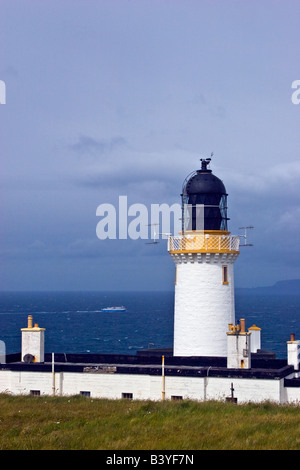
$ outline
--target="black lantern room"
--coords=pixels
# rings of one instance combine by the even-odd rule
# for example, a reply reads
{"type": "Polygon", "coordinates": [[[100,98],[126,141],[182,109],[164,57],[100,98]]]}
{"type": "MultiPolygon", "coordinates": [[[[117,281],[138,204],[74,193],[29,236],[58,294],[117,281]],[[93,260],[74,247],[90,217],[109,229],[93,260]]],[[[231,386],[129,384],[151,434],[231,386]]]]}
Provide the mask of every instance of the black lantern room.
{"type": "Polygon", "coordinates": [[[206,159],[201,159],[201,169],[194,172],[186,178],[183,184],[182,195],[182,231],[190,230],[223,231],[227,231],[227,195],[225,187],[222,181],[212,173],[208,166],[211,160],[210,157],[206,159]]]}

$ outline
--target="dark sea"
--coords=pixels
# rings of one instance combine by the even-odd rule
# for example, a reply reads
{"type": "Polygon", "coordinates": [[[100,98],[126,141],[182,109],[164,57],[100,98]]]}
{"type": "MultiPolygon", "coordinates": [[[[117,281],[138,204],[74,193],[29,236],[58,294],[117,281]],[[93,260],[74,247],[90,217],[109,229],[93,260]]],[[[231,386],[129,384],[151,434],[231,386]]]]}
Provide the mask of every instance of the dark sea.
{"type": "MultiPolygon", "coordinates": [[[[33,314],[33,322],[46,329],[45,336],[45,352],[76,353],[101,353],[134,354],[139,350],[151,348],[171,348],[173,341],[173,322],[174,292],[169,292],[0,292],[0,340],[5,342],[7,354],[21,352],[21,328],[27,327],[27,315],[33,314]],[[126,306],[126,312],[100,312],[103,307],[120,306],[126,306]]],[[[245,318],[247,328],[255,324],[262,329],[262,349],[274,352],[278,358],[286,358],[286,345],[291,333],[295,333],[296,339],[300,339],[300,295],[287,294],[279,295],[270,294],[240,293],[236,292],[236,319],[245,318]]]]}

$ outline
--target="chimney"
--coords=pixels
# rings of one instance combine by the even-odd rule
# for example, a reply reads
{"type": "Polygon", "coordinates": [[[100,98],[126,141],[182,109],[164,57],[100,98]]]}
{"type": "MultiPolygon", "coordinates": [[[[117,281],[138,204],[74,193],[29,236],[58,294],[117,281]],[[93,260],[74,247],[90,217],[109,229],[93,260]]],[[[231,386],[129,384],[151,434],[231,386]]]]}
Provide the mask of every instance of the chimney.
{"type": "Polygon", "coordinates": [[[251,368],[251,333],[245,331],[245,319],[240,319],[239,325],[228,324],[229,330],[227,333],[227,368],[231,368],[238,369],[242,368],[249,369],[251,368]]]}
{"type": "Polygon", "coordinates": [[[251,334],[251,352],[253,353],[257,353],[261,348],[261,329],[254,324],[249,329],[248,327],[248,332],[252,333],[251,334]]]}
{"type": "MultiPolygon", "coordinates": [[[[293,365],[295,371],[299,371],[299,361],[300,341],[295,341],[295,335],[293,332],[290,336],[290,341],[287,341],[287,361],[289,365],[293,365]]],[[[297,375],[298,377],[298,372],[297,375]]]]}
{"type": "Polygon", "coordinates": [[[21,329],[22,335],[22,345],[21,360],[28,362],[44,362],[44,336],[45,328],[40,328],[36,322],[33,328],[33,319],[32,315],[28,315],[28,320],[27,327],[21,329]]]}

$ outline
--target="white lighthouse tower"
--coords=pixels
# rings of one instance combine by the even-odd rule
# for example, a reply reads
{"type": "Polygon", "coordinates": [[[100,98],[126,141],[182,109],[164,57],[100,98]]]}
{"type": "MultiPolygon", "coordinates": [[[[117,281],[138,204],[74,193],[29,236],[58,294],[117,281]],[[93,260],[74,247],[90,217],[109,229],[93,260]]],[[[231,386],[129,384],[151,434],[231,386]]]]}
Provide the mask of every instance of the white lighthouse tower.
{"type": "Polygon", "coordinates": [[[227,356],[227,334],[229,324],[235,324],[234,287],[234,272],[233,265],[239,254],[239,236],[231,236],[227,228],[227,195],[225,187],[222,181],[214,175],[208,167],[211,159],[201,159],[202,164],[201,169],[194,172],[186,178],[183,185],[182,194],[182,232],[177,236],[169,237],[168,250],[176,265],[175,294],[174,321],[174,356],[227,356]]]}

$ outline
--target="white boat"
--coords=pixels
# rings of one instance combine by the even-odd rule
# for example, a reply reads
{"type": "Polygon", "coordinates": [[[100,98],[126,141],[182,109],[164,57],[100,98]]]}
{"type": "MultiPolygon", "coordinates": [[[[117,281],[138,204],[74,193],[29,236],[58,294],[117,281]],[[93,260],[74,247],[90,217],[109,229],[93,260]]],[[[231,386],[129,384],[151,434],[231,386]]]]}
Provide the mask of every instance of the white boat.
{"type": "Polygon", "coordinates": [[[110,307],[102,308],[101,311],[104,312],[119,312],[126,311],[126,307],[122,306],[113,306],[115,307],[110,307]]]}

